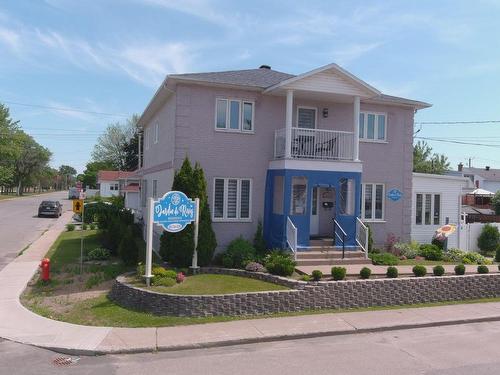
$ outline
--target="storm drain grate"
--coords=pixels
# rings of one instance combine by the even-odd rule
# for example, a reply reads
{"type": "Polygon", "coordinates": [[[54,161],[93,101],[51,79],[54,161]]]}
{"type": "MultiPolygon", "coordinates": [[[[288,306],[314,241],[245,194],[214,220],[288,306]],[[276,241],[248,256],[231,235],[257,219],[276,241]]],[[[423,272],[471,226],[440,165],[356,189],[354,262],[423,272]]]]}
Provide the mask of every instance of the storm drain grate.
{"type": "Polygon", "coordinates": [[[74,364],[76,364],[79,360],[81,358],[62,357],[57,357],[52,361],[55,366],[68,366],[74,364]]]}

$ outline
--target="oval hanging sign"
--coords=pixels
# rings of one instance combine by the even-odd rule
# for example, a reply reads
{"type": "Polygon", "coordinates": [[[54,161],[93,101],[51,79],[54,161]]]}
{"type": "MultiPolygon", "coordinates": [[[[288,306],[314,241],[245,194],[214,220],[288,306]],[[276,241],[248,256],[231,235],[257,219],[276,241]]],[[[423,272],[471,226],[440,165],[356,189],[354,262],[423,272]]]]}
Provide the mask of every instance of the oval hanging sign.
{"type": "Polygon", "coordinates": [[[196,220],[196,209],[197,209],[195,201],[188,198],[183,192],[177,191],[169,191],[159,200],[154,202],[153,213],[153,222],[162,226],[167,232],[178,232],[183,230],[187,225],[196,220]]]}
{"type": "Polygon", "coordinates": [[[395,188],[393,189],[392,189],[387,193],[387,197],[391,200],[393,201],[397,201],[400,200],[403,194],[401,191],[395,188]]]}

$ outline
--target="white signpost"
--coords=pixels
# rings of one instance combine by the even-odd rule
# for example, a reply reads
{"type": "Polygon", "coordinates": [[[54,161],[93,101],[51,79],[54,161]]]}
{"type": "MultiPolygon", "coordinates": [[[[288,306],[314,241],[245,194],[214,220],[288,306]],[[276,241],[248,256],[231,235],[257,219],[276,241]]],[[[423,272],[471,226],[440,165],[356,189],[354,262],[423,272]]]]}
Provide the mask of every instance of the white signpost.
{"type": "Polygon", "coordinates": [[[153,224],[161,225],[166,231],[175,233],[182,231],[189,223],[194,222],[194,249],[191,269],[195,272],[199,268],[197,264],[198,229],[199,225],[199,197],[192,200],[187,197],[183,192],[177,191],[170,191],[157,201],[150,197],[148,201],[147,223],[146,254],[145,276],[147,286],[150,286],[152,275],[151,271],[152,265],[152,250],[153,224]]]}

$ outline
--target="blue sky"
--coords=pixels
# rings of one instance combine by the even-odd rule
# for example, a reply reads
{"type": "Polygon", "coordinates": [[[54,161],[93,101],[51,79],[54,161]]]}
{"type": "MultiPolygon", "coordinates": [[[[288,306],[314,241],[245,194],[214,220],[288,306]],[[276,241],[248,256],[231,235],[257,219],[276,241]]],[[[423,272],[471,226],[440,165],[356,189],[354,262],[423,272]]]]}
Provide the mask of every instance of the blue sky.
{"type": "MultiPolygon", "coordinates": [[[[14,118],[20,120],[24,129],[53,151],[52,165],[70,164],[82,171],[88,160],[97,136],[111,122],[122,121],[130,114],[141,113],[166,74],[174,73],[254,68],[265,63],[277,70],[298,74],[332,62],[337,63],[385,93],[431,102],[434,107],[418,112],[415,121],[461,121],[500,120],[500,22],[500,1],[309,1],[125,0],[82,1],[58,0],[35,1],[3,0],[0,4],[0,102],[7,103],[14,118]],[[53,108],[30,107],[12,103],[34,104],[53,108]],[[66,111],[60,108],[75,109],[97,113],[66,111]]],[[[423,125],[419,136],[494,145],[495,147],[464,145],[432,141],[434,151],[447,154],[453,166],[472,157],[473,166],[490,166],[500,168],[500,123],[464,125],[423,125]]]]}

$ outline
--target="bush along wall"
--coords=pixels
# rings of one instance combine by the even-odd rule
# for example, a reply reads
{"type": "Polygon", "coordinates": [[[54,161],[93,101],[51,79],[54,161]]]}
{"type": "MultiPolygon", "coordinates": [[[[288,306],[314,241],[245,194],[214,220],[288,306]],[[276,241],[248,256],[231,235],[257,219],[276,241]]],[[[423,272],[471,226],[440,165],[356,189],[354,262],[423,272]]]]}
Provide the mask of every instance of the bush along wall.
{"type": "MultiPolygon", "coordinates": [[[[172,189],[184,192],[190,198],[198,197],[200,201],[198,248],[198,265],[205,266],[211,262],[217,244],[215,234],[212,228],[211,217],[207,193],[206,183],[203,170],[197,162],[193,168],[187,156],[180,169],[175,174],[172,189]]],[[[160,254],[162,258],[173,265],[180,267],[187,267],[191,265],[194,246],[194,225],[188,225],[185,229],[177,233],[171,233],[164,231],[160,239],[160,254]]]]}

